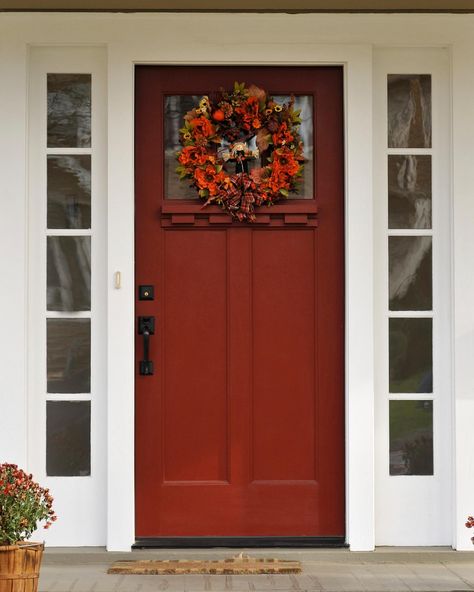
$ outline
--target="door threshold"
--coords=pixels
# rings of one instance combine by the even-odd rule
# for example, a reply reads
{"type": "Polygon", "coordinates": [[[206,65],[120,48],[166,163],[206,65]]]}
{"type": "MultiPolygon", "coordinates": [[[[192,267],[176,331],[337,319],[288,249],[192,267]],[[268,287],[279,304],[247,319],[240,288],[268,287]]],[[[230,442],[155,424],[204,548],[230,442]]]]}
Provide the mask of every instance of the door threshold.
{"type": "Polygon", "coordinates": [[[268,537],[264,536],[248,537],[220,537],[206,536],[202,537],[138,537],[132,549],[159,548],[214,548],[212,547],[247,548],[277,547],[288,548],[348,548],[344,536],[316,537],[305,536],[285,537],[268,537]]]}

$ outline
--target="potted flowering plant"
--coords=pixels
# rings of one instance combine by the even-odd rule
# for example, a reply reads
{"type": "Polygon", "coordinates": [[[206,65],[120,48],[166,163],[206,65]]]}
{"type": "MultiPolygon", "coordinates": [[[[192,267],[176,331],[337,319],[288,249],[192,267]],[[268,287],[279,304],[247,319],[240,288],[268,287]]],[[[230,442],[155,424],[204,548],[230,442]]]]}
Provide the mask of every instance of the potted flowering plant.
{"type": "Polygon", "coordinates": [[[40,523],[44,521],[44,528],[49,528],[57,518],[52,507],[53,500],[48,489],[41,488],[32,478],[32,474],[27,474],[16,465],[6,463],[0,465],[0,592],[36,592],[38,584],[38,579],[44,544],[42,543],[27,542],[40,523]]]}

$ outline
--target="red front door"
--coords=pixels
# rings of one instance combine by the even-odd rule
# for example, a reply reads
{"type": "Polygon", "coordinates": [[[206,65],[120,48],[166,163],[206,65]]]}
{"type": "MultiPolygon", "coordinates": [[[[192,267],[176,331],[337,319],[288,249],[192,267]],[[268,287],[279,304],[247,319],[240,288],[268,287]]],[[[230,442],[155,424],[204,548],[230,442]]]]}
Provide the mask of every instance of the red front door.
{"type": "Polygon", "coordinates": [[[136,538],[141,541],[178,537],[320,537],[344,537],[344,275],[343,164],[343,75],[340,67],[169,67],[141,66],[136,69],[136,279],[137,294],[136,389],[136,538]],[[231,222],[217,206],[203,208],[198,198],[181,187],[174,174],[177,129],[182,126],[182,114],[194,100],[220,87],[232,88],[235,81],[257,84],[276,96],[294,93],[306,108],[305,151],[314,158],[306,164],[305,195],[260,210],[255,223],[231,222]],[[138,317],[154,317],[154,332],[149,339],[154,375],[139,375],[139,363],[144,354],[143,335],[138,334],[138,317]],[[139,299],[140,286],[153,286],[154,300],[139,299]]]}

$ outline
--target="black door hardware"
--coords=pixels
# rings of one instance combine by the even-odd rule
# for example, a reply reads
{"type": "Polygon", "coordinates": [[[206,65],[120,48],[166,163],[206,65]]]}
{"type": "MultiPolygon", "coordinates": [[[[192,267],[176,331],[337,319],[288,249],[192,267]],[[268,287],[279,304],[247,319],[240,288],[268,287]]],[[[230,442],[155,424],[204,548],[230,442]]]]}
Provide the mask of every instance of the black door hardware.
{"type": "Polygon", "coordinates": [[[154,300],[154,286],[150,285],[140,285],[139,287],[138,294],[139,300],[143,301],[144,300],[154,300]]]}
{"type": "Polygon", "coordinates": [[[138,333],[143,336],[143,355],[144,359],[139,362],[139,373],[144,376],[153,375],[154,371],[153,367],[153,363],[149,358],[149,343],[150,335],[154,335],[155,331],[155,317],[151,316],[140,316],[138,319],[138,333]]]}

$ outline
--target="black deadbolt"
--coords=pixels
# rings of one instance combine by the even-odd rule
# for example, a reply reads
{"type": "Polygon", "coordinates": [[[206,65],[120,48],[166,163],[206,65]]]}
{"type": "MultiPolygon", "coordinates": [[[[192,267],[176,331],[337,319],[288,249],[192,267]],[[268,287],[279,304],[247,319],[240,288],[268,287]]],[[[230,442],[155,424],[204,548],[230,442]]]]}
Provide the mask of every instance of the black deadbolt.
{"type": "Polygon", "coordinates": [[[154,300],[154,286],[150,285],[140,285],[139,288],[139,300],[154,300]]]}

